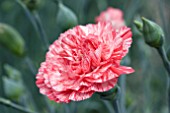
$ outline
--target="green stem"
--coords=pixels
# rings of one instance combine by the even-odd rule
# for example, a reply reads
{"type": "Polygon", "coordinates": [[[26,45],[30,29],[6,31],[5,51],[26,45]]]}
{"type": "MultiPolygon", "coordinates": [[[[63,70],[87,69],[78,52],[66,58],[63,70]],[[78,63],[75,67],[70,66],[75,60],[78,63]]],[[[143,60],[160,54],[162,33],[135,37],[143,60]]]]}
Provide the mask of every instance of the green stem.
{"type": "Polygon", "coordinates": [[[115,113],[121,113],[119,104],[117,99],[113,101],[113,107],[115,111],[115,113]]]}
{"type": "Polygon", "coordinates": [[[114,111],[113,107],[112,106],[108,100],[103,100],[103,102],[107,108],[109,112],[109,113],[113,113],[114,111]]]}
{"type": "Polygon", "coordinates": [[[168,101],[169,113],[170,113],[170,64],[168,59],[164,48],[162,47],[158,48],[157,49],[162,59],[166,70],[167,70],[168,74],[168,101]]]}
{"type": "Polygon", "coordinates": [[[165,68],[167,71],[170,77],[170,64],[168,59],[164,48],[162,47],[161,47],[157,49],[163,61],[165,68]]]}
{"type": "Polygon", "coordinates": [[[31,22],[37,32],[38,30],[38,28],[35,21],[34,22],[34,17],[33,19],[32,15],[28,9],[20,0],[16,0],[16,1],[23,9],[26,15],[31,22]]]}
{"type": "Polygon", "coordinates": [[[66,113],[70,113],[70,109],[68,105],[69,104],[63,104],[64,108],[64,112],[66,113]]]}
{"type": "Polygon", "coordinates": [[[31,59],[29,58],[31,57],[26,56],[25,59],[24,59],[29,68],[31,72],[35,77],[36,74],[36,69],[31,59]]]}
{"type": "Polygon", "coordinates": [[[113,102],[113,107],[115,111],[115,113],[121,113],[121,111],[119,101],[120,96],[122,92],[121,91],[120,87],[117,85],[115,86],[116,90],[116,96],[114,100],[112,100],[113,102]]]}
{"type": "Polygon", "coordinates": [[[169,109],[169,113],[170,113],[170,76],[168,76],[168,103],[169,107],[168,105],[169,109]]]}
{"type": "Polygon", "coordinates": [[[18,4],[22,7],[26,15],[29,19],[34,27],[36,31],[39,35],[43,42],[45,46],[45,49],[47,49],[49,45],[49,43],[47,39],[45,31],[43,27],[40,19],[38,13],[34,11],[34,12],[31,13],[27,7],[19,0],[16,0],[18,4]]]}
{"type": "Polygon", "coordinates": [[[5,105],[5,106],[10,107],[22,112],[27,113],[37,113],[21,106],[11,102],[11,101],[0,97],[0,104],[5,105]]]}
{"type": "Polygon", "coordinates": [[[126,75],[121,75],[120,80],[120,84],[119,84],[121,89],[120,100],[120,106],[122,113],[126,113],[125,103],[125,99],[126,85],[126,75]]]}
{"type": "Polygon", "coordinates": [[[35,11],[33,13],[35,21],[37,25],[40,36],[42,39],[45,45],[45,46],[47,50],[49,46],[49,42],[48,42],[46,33],[43,26],[40,18],[38,13],[35,11]]]}
{"type": "Polygon", "coordinates": [[[112,112],[115,111],[115,113],[121,113],[121,111],[119,101],[119,97],[121,93],[121,90],[119,86],[118,85],[114,85],[116,86],[112,89],[106,92],[101,93],[97,93],[101,96],[101,98],[108,100],[107,101],[103,100],[104,103],[108,109],[110,113],[114,113],[112,112]]]}

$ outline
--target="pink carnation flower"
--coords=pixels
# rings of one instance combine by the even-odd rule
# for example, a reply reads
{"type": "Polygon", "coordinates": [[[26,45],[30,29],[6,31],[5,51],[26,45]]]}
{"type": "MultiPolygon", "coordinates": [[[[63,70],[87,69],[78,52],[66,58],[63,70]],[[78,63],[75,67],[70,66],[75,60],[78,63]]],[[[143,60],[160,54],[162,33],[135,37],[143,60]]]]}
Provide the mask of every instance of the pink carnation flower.
{"type": "Polygon", "coordinates": [[[60,35],[59,39],[54,42],[49,48],[49,50],[46,55],[46,60],[42,63],[40,68],[36,77],[36,83],[39,88],[41,93],[48,96],[50,99],[60,103],[63,102],[67,103],[71,101],[78,101],[86,99],[92,96],[93,92],[102,92],[107,91],[114,87],[117,82],[118,78],[121,74],[129,74],[135,71],[130,67],[122,66],[120,64],[121,59],[126,55],[130,46],[132,42],[132,37],[131,39],[132,34],[130,28],[124,27],[120,29],[115,30],[110,23],[99,23],[97,24],[91,24],[84,26],[76,26],[75,28],[71,29],[60,35]]]}
{"type": "Polygon", "coordinates": [[[114,28],[119,28],[125,25],[123,17],[123,12],[119,9],[114,8],[110,7],[105,11],[104,11],[97,17],[95,19],[96,22],[111,22],[114,28]]]}

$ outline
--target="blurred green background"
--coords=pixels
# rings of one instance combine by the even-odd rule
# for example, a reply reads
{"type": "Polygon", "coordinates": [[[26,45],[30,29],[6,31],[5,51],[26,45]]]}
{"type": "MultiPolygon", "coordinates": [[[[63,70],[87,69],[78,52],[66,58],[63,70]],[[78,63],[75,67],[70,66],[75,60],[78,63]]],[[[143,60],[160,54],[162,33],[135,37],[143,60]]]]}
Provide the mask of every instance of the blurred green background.
{"type": "MultiPolygon", "coordinates": [[[[123,75],[119,80],[124,81],[125,88],[122,92],[124,96],[125,106],[126,113],[168,113],[168,107],[166,89],[167,91],[167,79],[166,70],[164,69],[162,61],[156,50],[145,44],[142,35],[138,32],[133,23],[134,19],[137,19],[141,16],[151,19],[160,25],[164,29],[166,41],[165,42],[165,48],[167,49],[170,43],[170,33],[169,35],[170,27],[170,0],[63,0],[63,4],[74,12],[78,20],[78,24],[84,25],[90,23],[95,23],[94,21],[95,17],[99,15],[101,11],[105,10],[108,7],[120,8],[124,12],[124,16],[127,26],[131,27],[133,34],[133,44],[130,50],[129,57],[130,65],[135,69],[135,73],[130,75],[123,75]]],[[[19,57],[10,52],[10,51],[1,45],[0,46],[0,97],[8,99],[15,103],[39,113],[113,113],[112,103],[102,100],[96,95],[87,100],[79,102],[72,102],[68,104],[59,104],[51,101],[40,94],[38,89],[35,84],[35,74],[37,71],[41,62],[44,61],[46,51],[45,45],[22,7],[16,1],[18,0],[0,0],[0,23],[5,23],[11,26],[17,30],[25,40],[25,48],[27,56],[25,57],[19,57]]],[[[57,16],[59,8],[57,4],[54,0],[40,0],[40,5],[37,11],[40,18],[47,37],[50,44],[58,38],[59,34],[65,30],[57,22],[57,16]]],[[[23,113],[12,108],[0,105],[0,113],[23,113]]]]}

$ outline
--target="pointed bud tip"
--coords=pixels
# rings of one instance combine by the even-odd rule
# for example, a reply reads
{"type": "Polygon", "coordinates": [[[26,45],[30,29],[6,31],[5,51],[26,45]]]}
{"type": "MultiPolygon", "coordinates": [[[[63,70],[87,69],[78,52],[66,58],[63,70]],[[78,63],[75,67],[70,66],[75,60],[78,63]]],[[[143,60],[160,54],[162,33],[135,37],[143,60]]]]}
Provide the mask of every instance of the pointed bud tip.
{"type": "Polygon", "coordinates": [[[149,46],[157,48],[161,47],[163,44],[163,42],[164,34],[162,29],[159,25],[152,21],[144,17],[142,17],[143,27],[143,31],[142,29],[145,41],[149,46]]]}
{"type": "Polygon", "coordinates": [[[135,20],[134,19],[134,23],[137,29],[142,32],[143,28],[143,26],[142,22],[135,20]]]}
{"type": "Polygon", "coordinates": [[[150,21],[144,17],[141,17],[142,21],[145,22],[150,21]]]}

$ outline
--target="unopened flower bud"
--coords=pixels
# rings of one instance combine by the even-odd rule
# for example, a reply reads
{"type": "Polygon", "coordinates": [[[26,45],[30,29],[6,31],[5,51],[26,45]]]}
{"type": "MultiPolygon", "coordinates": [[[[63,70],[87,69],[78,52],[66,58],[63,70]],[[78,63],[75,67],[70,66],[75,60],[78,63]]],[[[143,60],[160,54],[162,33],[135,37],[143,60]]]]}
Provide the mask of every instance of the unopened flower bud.
{"type": "Polygon", "coordinates": [[[19,56],[23,56],[25,51],[24,46],[25,48],[25,43],[22,37],[15,29],[8,25],[0,23],[0,45],[1,45],[8,49],[13,53],[19,56]]]}
{"type": "Polygon", "coordinates": [[[143,28],[143,23],[139,21],[135,20],[134,23],[137,29],[141,32],[142,32],[143,28]]]}
{"type": "Polygon", "coordinates": [[[24,92],[24,87],[22,83],[23,82],[19,82],[9,78],[5,76],[3,77],[2,78],[4,85],[3,86],[5,94],[9,97],[7,98],[9,98],[16,101],[20,98],[18,97],[22,97],[21,96],[24,92]]]}
{"type": "Polygon", "coordinates": [[[98,93],[102,99],[107,100],[116,100],[119,96],[121,92],[120,88],[117,84],[114,88],[108,91],[100,93],[98,93]]]}
{"type": "Polygon", "coordinates": [[[161,47],[163,45],[164,35],[163,31],[161,27],[155,23],[143,17],[142,16],[143,26],[143,33],[145,40],[145,41],[149,46],[157,48],[161,47]]]}
{"type": "Polygon", "coordinates": [[[59,3],[59,10],[57,16],[57,25],[58,25],[64,30],[66,30],[75,26],[78,24],[78,21],[76,16],[72,10],[65,6],[61,3],[59,3]]]}
{"type": "Polygon", "coordinates": [[[30,11],[33,11],[39,8],[41,5],[43,1],[44,0],[21,0],[27,7],[30,11]]]}

